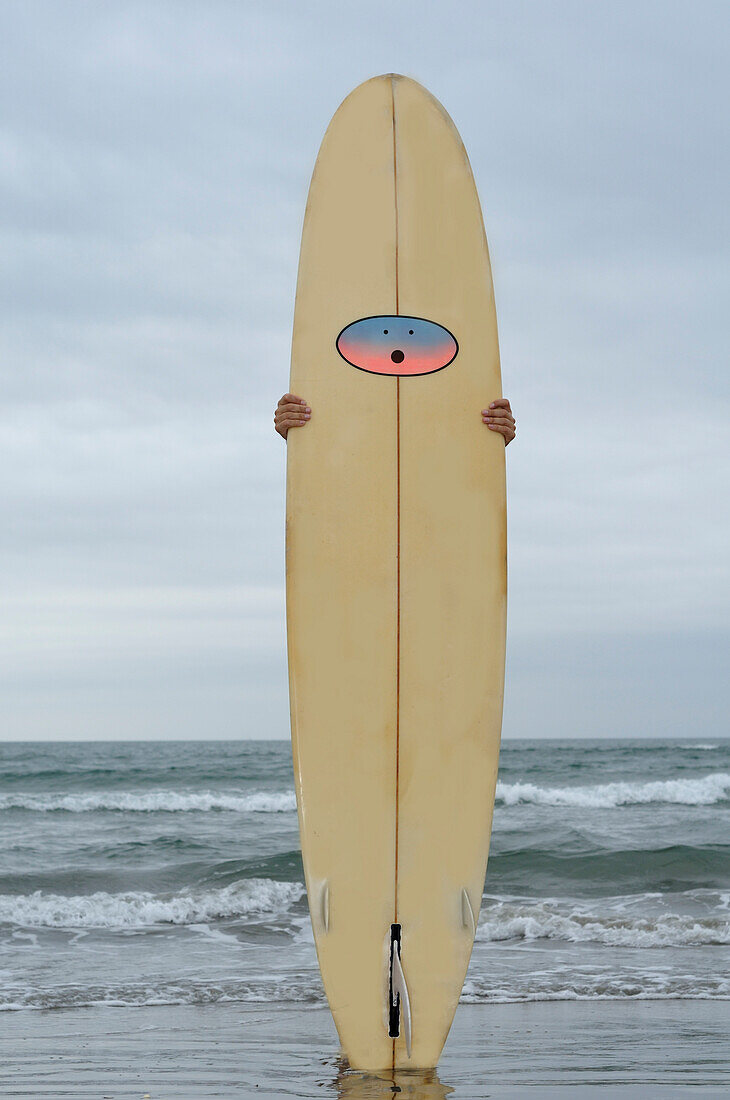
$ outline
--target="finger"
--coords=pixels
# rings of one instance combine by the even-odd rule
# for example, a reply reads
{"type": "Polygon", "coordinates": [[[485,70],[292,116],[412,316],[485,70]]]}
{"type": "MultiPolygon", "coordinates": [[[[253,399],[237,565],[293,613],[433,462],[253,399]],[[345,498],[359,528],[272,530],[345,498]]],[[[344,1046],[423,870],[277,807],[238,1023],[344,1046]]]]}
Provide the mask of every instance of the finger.
{"type": "Polygon", "coordinates": [[[284,412],[275,413],[275,422],[280,423],[290,420],[298,422],[308,420],[312,416],[310,412],[305,411],[299,407],[299,408],[284,412]]]}
{"type": "Polygon", "coordinates": [[[516,432],[510,428],[497,425],[488,425],[489,430],[502,434],[508,444],[515,436],[516,432]]]}
{"type": "Polygon", "coordinates": [[[515,423],[514,418],[505,416],[486,416],[482,418],[484,423],[491,425],[496,424],[503,426],[515,427],[515,423]]]}
{"type": "Polygon", "coordinates": [[[493,431],[503,434],[508,441],[512,439],[516,434],[515,429],[509,426],[503,425],[488,425],[488,428],[493,431]]]}
{"type": "Polygon", "coordinates": [[[289,393],[285,393],[280,399],[278,403],[279,405],[291,403],[302,404],[306,404],[303,398],[296,395],[289,393]]]}
{"type": "Polygon", "coordinates": [[[484,413],[494,409],[506,409],[511,412],[510,400],[506,398],[498,398],[490,404],[489,409],[482,410],[484,413]]]}

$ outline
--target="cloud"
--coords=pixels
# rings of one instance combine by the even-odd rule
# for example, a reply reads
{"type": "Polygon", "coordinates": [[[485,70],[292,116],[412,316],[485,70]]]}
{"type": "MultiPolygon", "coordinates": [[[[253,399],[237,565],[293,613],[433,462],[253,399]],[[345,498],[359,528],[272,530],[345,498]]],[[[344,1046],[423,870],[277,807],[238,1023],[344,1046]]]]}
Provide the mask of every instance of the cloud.
{"type": "Polygon", "coordinates": [[[518,416],[518,439],[510,448],[510,667],[505,726],[507,734],[559,734],[567,699],[576,700],[570,734],[722,733],[719,680],[711,657],[727,627],[728,482],[726,332],[728,247],[725,41],[730,17],[722,6],[539,3],[438,5],[126,2],[5,4],[0,59],[0,231],[3,406],[0,410],[0,546],[8,736],[285,736],[287,732],[283,599],[284,445],[271,429],[273,404],[286,387],[299,237],[310,173],[325,126],[343,96],[362,79],[390,69],[416,76],[441,98],[462,132],[479,186],[495,272],[505,386],[518,416]],[[693,691],[677,692],[684,668],[702,685],[704,730],[697,729],[693,691]]]}

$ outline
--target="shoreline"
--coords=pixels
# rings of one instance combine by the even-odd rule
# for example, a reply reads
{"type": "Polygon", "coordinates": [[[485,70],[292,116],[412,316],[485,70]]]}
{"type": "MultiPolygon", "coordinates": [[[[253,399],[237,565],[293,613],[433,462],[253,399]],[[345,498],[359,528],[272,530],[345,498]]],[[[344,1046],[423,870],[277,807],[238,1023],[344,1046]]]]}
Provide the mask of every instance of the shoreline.
{"type": "MultiPolygon", "coordinates": [[[[352,1100],[390,1100],[394,1094],[392,1077],[381,1080],[348,1070],[341,1059],[332,1018],[327,1008],[233,1003],[228,1005],[121,1007],[7,1012],[0,1030],[0,1094],[7,1100],[72,1097],[76,1100],[176,1100],[331,1097],[352,1100]]],[[[557,1100],[570,1088],[581,1098],[595,1095],[638,1098],[720,1095],[730,1079],[730,1055],[727,1044],[727,1012],[714,1001],[603,1001],[529,1002],[486,1005],[460,1004],[436,1074],[398,1074],[400,1096],[420,1100],[536,1097],[557,1100]]]]}

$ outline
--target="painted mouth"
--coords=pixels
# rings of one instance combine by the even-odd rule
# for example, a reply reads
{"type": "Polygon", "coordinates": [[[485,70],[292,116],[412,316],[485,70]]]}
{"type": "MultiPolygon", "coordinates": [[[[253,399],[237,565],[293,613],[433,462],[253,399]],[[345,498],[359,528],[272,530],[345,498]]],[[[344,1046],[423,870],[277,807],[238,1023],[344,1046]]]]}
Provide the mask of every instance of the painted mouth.
{"type": "Polygon", "coordinates": [[[458,343],[450,331],[437,323],[423,318],[395,315],[379,315],[360,319],[346,326],[337,337],[336,346],[341,357],[352,366],[370,373],[397,376],[414,376],[434,373],[449,365],[458,354],[458,343]]]}

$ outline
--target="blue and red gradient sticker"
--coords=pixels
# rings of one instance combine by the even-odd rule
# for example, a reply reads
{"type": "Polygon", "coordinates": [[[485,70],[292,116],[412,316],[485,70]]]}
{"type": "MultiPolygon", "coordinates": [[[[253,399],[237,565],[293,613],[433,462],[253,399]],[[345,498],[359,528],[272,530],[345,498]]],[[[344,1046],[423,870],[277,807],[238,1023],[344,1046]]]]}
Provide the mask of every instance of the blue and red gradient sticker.
{"type": "Polygon", "coordinates": [[[455,337],[444,326],[422,318],[394,315],[367,317],[356,321],[346,326],[337,337],[336,346],[340,356],[353,366],[369,373],[396,376],[413,376],[434,373],[449,365],[458,354],[458,344],[455,337]]]}

